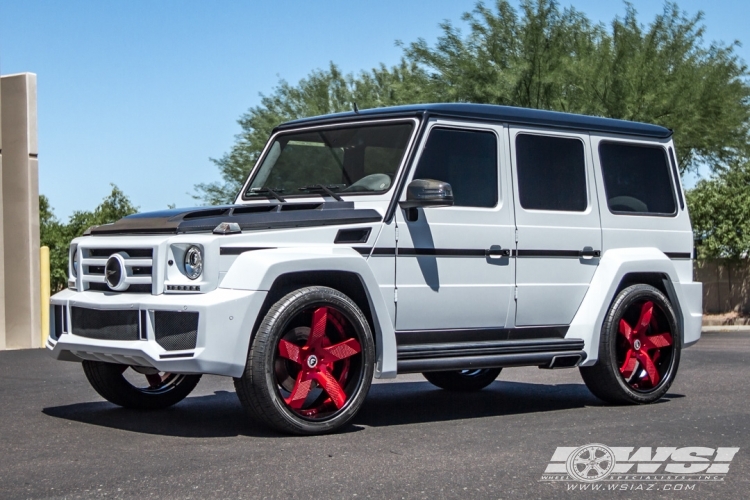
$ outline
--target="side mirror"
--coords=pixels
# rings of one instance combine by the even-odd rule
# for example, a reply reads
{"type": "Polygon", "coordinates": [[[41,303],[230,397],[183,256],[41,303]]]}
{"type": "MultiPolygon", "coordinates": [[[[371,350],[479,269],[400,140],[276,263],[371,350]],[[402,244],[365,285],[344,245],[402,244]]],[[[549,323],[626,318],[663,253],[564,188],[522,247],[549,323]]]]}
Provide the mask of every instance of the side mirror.
{"type": "Polygon", "coordinates": [[[404,209],[410,209],[420,207],[431,207],[452,206],[454,202],[453,192],[450,184],[446,182],[430,179],[415,179],[407,186],[406,195],[406,200],[399,203],[400,207],[404,209]]]}

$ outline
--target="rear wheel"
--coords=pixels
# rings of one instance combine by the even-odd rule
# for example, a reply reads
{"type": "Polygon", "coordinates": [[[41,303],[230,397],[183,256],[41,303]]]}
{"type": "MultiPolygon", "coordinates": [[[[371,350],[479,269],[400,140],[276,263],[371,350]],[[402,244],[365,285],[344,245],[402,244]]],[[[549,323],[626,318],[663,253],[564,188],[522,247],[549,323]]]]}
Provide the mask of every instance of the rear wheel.
{"type": "Polygon", "coordinates": [[[658,400],[668,391],[677,373],[681,349],[681,337],[675,312],[666,296],[659,290],[649,285],[640,284],[627,287],[619,293],[606,316],[601,332],[598,363],[590,367],[581,367],[580,371],[584,381],[593,394],[606,402],[638,404],[650,403],[658,400]]]}
{"type": "Polygon", "coordinates": [[[429,382],[438,387],[446,390],[455,391],[477,391],[482,389],[491,384],[501,372],[501,368],[496,368],[492,369],[482,369],[451,371],[427,372],[422,374],[429,382]]]}
{"type": "Polygon", "coordinates": [[[150,410],[166,408],[179,402],[189,395],[199,382],[201,375],[188,375],[160,372],[153,368],[131,367],[125,365],[108,363],[96,361],[84,360],[82,364],[84,372],[92,387],[104,398],[110,402],[126,408],[150,410]]]}
{"type": "Polygon", "coordinates": [[[314,286],[300,289],[285,296],[269,310],[253,339],[245,371],[242,377],[234,379],[237,393],[243,405],[255,419],[281,431],[298,434],[319,434],[334,431],[352,419],[363,403],[371,383],[374,367],[375,350],[370,327],[364,315],[353,301],[341,292],[330,288],[314,286]]]}

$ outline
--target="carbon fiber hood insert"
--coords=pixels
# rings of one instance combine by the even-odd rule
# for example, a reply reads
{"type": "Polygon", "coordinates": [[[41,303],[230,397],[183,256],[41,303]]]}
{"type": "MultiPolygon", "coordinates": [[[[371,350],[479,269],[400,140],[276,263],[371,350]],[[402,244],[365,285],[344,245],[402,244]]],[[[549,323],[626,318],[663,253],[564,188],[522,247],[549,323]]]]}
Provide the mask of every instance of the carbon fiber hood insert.
{"type": "Polygon", "coordinates": [[[354,209],[354,202],[325,202],[323,203],[294,203],[263,205],[233,205],[169,210],[130,215],[112,224],[96,226],[87,231],[84,235],[162,234],[176,234],[210,232],[222,222],[233,222],[238,224],[243,231],[354,224],[380,222],[383,217],[374,209],[354,209]]]}

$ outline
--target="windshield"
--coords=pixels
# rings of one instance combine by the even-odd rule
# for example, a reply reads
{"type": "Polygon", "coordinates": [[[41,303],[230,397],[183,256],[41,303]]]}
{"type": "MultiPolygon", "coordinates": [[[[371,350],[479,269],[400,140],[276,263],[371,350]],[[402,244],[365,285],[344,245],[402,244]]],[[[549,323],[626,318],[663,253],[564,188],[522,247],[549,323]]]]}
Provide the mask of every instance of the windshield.
{"type": "Polygon", "coordinates": [[[324,196],[338,193],[342,195],[383,193],[390,188],[397,170],[402,160],[414,126],[414,122],[370,125],[350,125],[338,128],[283,134],[276,137],[243,196],[244,198],[269,197],[309,196],[313,193],[324,196]]]}

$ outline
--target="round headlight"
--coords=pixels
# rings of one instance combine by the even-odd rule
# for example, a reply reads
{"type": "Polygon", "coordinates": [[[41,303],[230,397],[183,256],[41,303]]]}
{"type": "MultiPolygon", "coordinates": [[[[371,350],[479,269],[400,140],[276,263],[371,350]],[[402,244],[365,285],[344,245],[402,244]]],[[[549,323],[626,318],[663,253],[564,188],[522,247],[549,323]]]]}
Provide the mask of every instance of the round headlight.
{"type": "Polygon", "coordinates": [[[191,246],[187,251],[185,255],[184,265],[186,274],[190,279],[194,280],[201,276],[203,268],[203,256],[200,248],[196,246],[191,246]]]}

